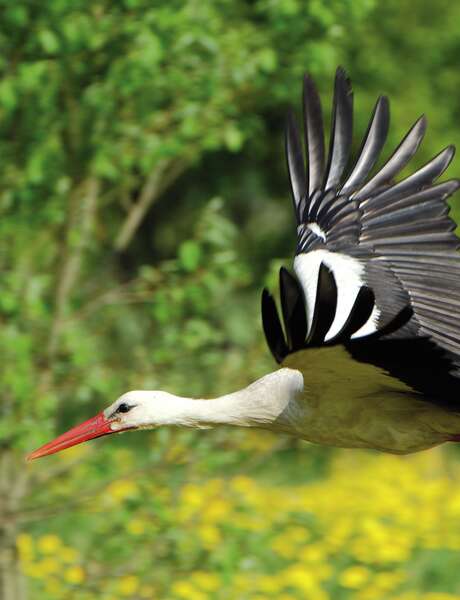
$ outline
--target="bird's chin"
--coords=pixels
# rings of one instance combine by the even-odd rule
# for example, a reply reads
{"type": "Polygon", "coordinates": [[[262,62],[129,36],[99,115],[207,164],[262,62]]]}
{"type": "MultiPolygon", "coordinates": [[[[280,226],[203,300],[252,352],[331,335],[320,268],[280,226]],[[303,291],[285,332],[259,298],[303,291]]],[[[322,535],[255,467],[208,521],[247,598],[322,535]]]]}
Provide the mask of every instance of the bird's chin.
{"type": "Polygon", "coordinates": [[[137,429],[137,427],[133,425],[129,425],[122,423],[118,420],[114,420],[110,422],[111,432],[112,433],[122,433],[133,429],[137,429]]]}
{"type": "Polygon", "coordinates": [[[118,433],[133,428],[129,426],[125,426],[118,422],[106,418],[102,411],[92,418],[71,429],[29,454],[25,460],[30,461],[45,456],[53,454],[87,441],[93,439],[114,433],[118,433]]]}

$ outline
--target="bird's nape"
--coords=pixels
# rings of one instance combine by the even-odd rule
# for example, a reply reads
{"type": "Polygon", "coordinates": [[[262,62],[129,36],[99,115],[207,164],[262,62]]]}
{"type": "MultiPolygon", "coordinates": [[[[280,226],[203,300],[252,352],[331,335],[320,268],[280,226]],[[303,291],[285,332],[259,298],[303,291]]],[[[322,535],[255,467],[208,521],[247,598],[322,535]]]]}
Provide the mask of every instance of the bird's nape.
{"type": "MultiPolygon", "coordinates": [[[[119,432],[122,430],[112,428],[113,422],[105,416],[104,412],[100,412],[95,416],[76,426],[47,443],[31,453],[25,459],[29,461],[59,452],[63,450],[92,439],[119,432]]],[[[127,426],[123,431],[132,428],[127,426]]]]}

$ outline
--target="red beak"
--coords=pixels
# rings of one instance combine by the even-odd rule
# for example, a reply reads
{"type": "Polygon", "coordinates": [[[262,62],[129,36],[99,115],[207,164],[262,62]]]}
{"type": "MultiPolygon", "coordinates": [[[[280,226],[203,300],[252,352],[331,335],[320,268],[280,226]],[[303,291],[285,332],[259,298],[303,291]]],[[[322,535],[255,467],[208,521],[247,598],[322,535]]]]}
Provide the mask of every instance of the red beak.
{"type": "Polygon", "coordinates": [[[25,460],[30,461],[48,455],[55,453],[83,442],[115,432],[110,426],[111,422],[107,420],[102,412],[94,417],[71,429],[28,455],[25,460]]]}

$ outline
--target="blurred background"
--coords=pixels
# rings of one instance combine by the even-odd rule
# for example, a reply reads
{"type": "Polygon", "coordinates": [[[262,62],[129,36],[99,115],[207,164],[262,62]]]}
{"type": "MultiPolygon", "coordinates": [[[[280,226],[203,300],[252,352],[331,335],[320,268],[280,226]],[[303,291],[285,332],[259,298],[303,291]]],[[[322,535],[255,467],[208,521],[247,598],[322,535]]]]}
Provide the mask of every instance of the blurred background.
{"type": "MultiPolygon", "coordinates": [[[[283,153],[283,127],[288,106],[300,107],[301,78],[306,69],[316,77],[328,115],[336,65],[346,66],[355,86],[355,142],[358,146],[377,95],[384,92],[392,98],[392,123],[386,157],[422,111],[428,115],[429,132],[411,168],[424,162],[446,145],[460,142],[460,4],[448,1],[378,0],[115,0],[2,0],[0,34],[0,575],[3,600],[181,600],[348,599],[451,600],[460,598],[460,456],[454,445],[408,457],[322,448],[263,432],[231,430],[195,431],[161,430],[98,440],[26,466],[24,454],[101,409],[128,389],[161,388],[180,394],[207,397],[238,389],[274,367],[260,330],[259,297],[263,284],[275,289],[278,265],[291,263],[296,240],[283,153]]],[[[455,160],[449,177],[460,174],[455,160]]]]}

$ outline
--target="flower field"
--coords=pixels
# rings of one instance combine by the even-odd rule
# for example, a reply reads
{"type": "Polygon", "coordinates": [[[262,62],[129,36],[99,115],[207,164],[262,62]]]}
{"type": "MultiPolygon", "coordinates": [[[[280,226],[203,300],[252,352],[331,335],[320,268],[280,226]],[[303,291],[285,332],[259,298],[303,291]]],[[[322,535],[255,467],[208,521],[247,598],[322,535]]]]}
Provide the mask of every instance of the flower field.
{"type": "MultiPolygon", "coordinates": [[[[158,599],[185,600],[228,599],[251,600],[338,599],[452,600],[460,598],[459,558],[460,547],[460,465],[453,449],[437,449],[406,458],[355,451],[332,452],[324,473],[303,484],[301,472],[297,472],[298,483],[273,483],[266,472],[256,476],[236,475],[203,477],[199,468],[193,469],[191,479],[178,481],[172,489],[156,484],[154,478],[125,477],[108,484],[76,517],[91,531],[92,547],[74,530],[67,540],[49,530],[40,534],[22,533],[17,540],[23,571],[30,580],[37,598],[49,600],[79,600],[158,599]],[[110,558],[115,555],[118,568],[113,572],[110,558]],[[108,523],[100,514],[109,515],[108,523]]],[[[240,442],[257,455],[266,456],[278,441],[267,433],[242,434],[240,442]]],[[[136,459],[128,450],[117,450],[116,459],[126,467],[136,459]]],[[[177,441],[169,460],[179,458],[183,449],[177,441]]],[[[309,453],[314,448],[304,444],[296,452],[309,453]]]]}

